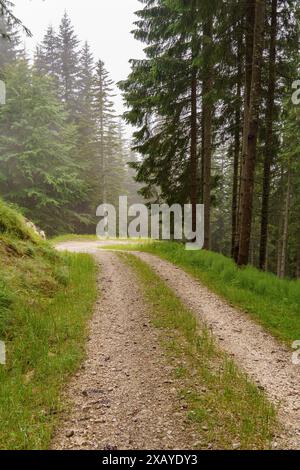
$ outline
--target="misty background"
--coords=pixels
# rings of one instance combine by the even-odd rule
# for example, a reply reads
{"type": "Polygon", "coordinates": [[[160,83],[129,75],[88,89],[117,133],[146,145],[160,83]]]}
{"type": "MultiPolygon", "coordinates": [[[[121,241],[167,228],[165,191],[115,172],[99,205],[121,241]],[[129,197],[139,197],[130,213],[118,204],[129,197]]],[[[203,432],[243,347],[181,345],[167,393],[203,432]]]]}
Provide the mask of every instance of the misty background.
{"type": "MultiPolygon", "coordinates": [[[[130,71],[129,59],[133,58],[139,59],[144,57],[142,44],[135,40],[131,32],[134,28],[133,24],[136,19],[134,13],[141,8],[141,3],[137,0],[85,0],[83,9],[81,2],[70,0],[14,0],[15,7],[14,12],[32,32],[33,37],[24,39],[28,53],[32,55],[37,44],[43,39],[46,29],[50,25],[57,29],[65,10],[71,19],[77,34],[82,41],[88,41],[95,57],[101,57],[110,73],[112,80],[116,83],[127,78],[130,71]]],[[[122,98],[119,89],[115,87],[116,98],[114,98],[116,110],[121,115],[124,109],[122,98]]]]}

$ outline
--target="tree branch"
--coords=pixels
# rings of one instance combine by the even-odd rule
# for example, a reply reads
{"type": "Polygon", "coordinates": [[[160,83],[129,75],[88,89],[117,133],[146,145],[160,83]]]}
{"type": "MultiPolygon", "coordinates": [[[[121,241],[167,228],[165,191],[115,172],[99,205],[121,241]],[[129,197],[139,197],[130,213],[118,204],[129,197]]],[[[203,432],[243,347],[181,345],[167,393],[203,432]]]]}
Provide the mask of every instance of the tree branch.
{"type": "MultiPolygon", "coordinates": [[[[2,15],[5,14],[7,15],[9,19],[11,19],[14,24],[20,26],[28,37],[32,37],[32,33],[31,32],[27,27],[23,25],[22,21],[15,16],[12,12],[7,5],[7,4],[6,0],[0,0],[0,7],[2,11],[2,15]]],[[[10,38],[8,37],[10,36],[3,32],[0,32],[1,36],[4,38],[10,38]]]]}

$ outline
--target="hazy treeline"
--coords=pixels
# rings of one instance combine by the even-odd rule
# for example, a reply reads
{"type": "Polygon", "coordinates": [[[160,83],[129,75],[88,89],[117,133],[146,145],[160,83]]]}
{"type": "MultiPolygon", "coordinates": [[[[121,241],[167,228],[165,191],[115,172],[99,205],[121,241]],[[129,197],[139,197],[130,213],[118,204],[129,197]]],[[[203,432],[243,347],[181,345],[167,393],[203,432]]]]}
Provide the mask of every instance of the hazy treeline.
{"type": "Polygon", "coordinates": [[[0,44],[0,71],[7,88],[7,104],[0,109],[0,195],[8,201],[15,204],[49,234],[67,232],[95,233],[96,207],[103,202],[116,203],[120,195],[128,195],[132,200],[136,198],[137,186],[134,182],[132,172],[126,163],[134,159],[129,143],[125,137],[121,120],[114,111],[113,96],[113,84],[103,62],[95,60],[87,43],[81,44],[66,13],[57,32],[50,25],[41,43],[37,46],[33,61],[29,59],[23,47],[18,25],[2,9],[2,23],[6,28],[0,44]]]}

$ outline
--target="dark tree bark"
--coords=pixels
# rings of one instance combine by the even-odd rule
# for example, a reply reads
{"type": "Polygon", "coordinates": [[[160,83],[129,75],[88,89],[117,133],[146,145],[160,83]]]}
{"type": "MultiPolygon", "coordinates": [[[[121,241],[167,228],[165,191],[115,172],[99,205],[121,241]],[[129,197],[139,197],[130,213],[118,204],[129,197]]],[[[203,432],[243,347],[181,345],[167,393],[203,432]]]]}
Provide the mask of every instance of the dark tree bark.
{"type": "Polygon", "coordinates": [[[299,241],[297,252],[297,256],[296,273],[296,278],[299,279],[300,279],[300,243],[299,241]]]}
{"type": "MultiPolygon", "coordinates": [[[[243,150],[247,144],[246,140],[248,120],[245,118],[248,116],[249,110],[251,86],[252,75],[253,55],[254,27],[255,29],[255,0],[248,0],[245,5],[245,79],[244,102],[244,111],[243,134],[243,150]]],[[[239,189],[237,203],[237,215],[233,255],[234,260],[238,262],[240,235],[241,209],[241,176],[244,160],[244,150],[242,153],[242,162],[239,177],[239,189]]]]}
{"type": "Polygon", "coordinates": [[[204,123],[202,118],[201,123],[201,152],[200,171],[200,198],[201,204],[203,204],[204,198],[204,123]]]}
{"type": "Polygon", "coordinates": [[[259,108],[261,97],[261,72],[264,39],[265,7],[265,0],[255,0],[255,22],[253,46],[253,54],[252,73],[250,95],[249,106],[245,105],[245,133],[244,137],[243,158],[241,189],[241,206],[240,235],[238,265],[241,266],[248,264],[252,222],[253,200],[254,181],[255,173],[257,140],[258,130],[259,108]]]}
{"type": "Polygon", "coordinates": [[[283,217],[283,230],[281,248],[280,257],[279,255],[278,275],[280,278],[284,278],[286,273],[287,249],[289,232],[289,220],[290,210],[291,188],[291,167],[289,163],[287,178],[287,186],[286,193],[284,210],[283,217]]]}
{"type": "Polygon", "coordinates": [[[204,214],[204,249],[209,250],[211,243],[211,172],[212,150],[212,125],[213,107],[210,96],[213,86],[213,70],[211,53],[212,31],[212,20],[210,17],[203,27],[204,42],[203,47],[204,67],[203,76],[203,107],[202,111],[203,127],[203,192],[204,214]]]}
{"type": "Polygon", "coordinates": [[[241,107],[242,85],[242,43],[243,37],[241,24],[240,26],[240,32],[237,39],[237,82],[236,86],[237,90],[236,93],[235,120],[234,143],[234,154],[233,177],[232,204],[232,243],[231,254],[234,259],[235,254],[235,247],[237,246],[238,228],[238,208],[239,186],[240,157],[241,145],[241,107]]]}
{"type": "Polygon", "coordinates": [[[271,172],[271,168],[273,160],[274,142],[273,132],[274,112],[274,105],[276,85],[276,46],[277,30],[278,0],[272,0],[271,26],[270,39],[269,68],[267,108],[266,115],[266,137],[264,163],[263,188],[262,202],[261,221],[260,251],[259,266],[261,270],[266,270],[267,258],[268,230],[269,222],[269,204],[270,194],[271,172]]]}
{"type": "Polygon", "coordinates": [[[190,158],[190,179],[191,183],[190,188],[190,196],[192,207],[192,228],[195,233],[196,229],[196,212],[198,200],[198,163],[197,140],[198,129],[197,122],[197,73],[194,67],[192,71],[191,90],[191,135],[190,158]]]}

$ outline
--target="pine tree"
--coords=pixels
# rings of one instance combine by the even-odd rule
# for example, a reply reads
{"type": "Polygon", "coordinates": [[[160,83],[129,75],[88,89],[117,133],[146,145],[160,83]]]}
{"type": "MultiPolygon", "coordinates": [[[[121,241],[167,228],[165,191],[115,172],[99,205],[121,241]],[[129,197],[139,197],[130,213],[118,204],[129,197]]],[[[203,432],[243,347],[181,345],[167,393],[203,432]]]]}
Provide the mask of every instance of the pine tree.
{"type": "Polygon", "coordinates": [[[101,191],[101,202],[108,202],[108,178],[111,153],[114,146],[112,139],[115,133],[116,119],[113,107],[112,95],[113,89],[113,84],[105,67],[104,63],[101,60],[96,63],[96,70],[94,82],[94,110],[97,128],[97,151],[98,159],[97,172],[99,176],[99,191],[101,191]]]}
{"type": "Polygon", "coordinates": [[[202,96],[202,112],[203,140],[202,144],[203,154],[203,200],[205,213],[204,218],[204,248],[208,250],[211,248],[211,181],[212,177],[211,173],[212,161],[212,130],[213,108],[211,100],[211,94],[213,90],[213,57],[212,53],[213,33],[213,15],[210,10],[204,19],[203,24],[203,73],[202,96]]]}
{"type": "MultiPolygon", "coordinates": [[[[199,91],[194,69],[190,37],[185,40],[184,31],[180,42],[180,31],[174,33],[170,26],[175,22],[178,10],[181,6],[180,2],[171,2],[167,5],[163,2],[152,2],[148,1],[147,8],[137,13],[140,19],[137,23],[136,38],[144,41],[147,45],[147,61],[132,61],[132,72],[127,81],[120,84],[127,102],[131,109],[125,116],[128,122],[141,129],[135,133],[134,148],[143,155],[143,161],[137,166],[138,170],[137,178],[139,182],[144,182],[148,185],[144,190],[144,194],[150,195],[153,187],[159,186],[161,190],[161,197],[168,202],[186,203],[189,199],[194,204],[199,192],[198,183],[198,115],[199,111],[197,99],[199,91]]],[[[182,22],[177,28],[183,29],[182,22]]]]}
{"type": "Polygon", "coordinates": [[[78,208],[79,212],[85,215],[85,222],[83,227],[78,227],[76,230],[86,232],[95,219],[96,209],[99,203],[99,193],[97,173],[99,169],[97,165],[97,146],[96,142],[97,130],[97,126],[94,111],[94,59],[88,43],[85,43],[82,49],[79,60],[78,89],[78,110],[76,119],[78,132],[77,157],[82,169],[82,177],[86,182],[89,188],[87,200],[83,200],[78,208]]]}
{"type": "Polygon", "coordinates": [[[35,57],[35,66],[38,72],[44,75],[46,75],[52,78],[55,86],[58,87],[59,83],[60,69],[61,64],[59,54],[59,40],[52,26],[49,26],[41,44],[37,46],[35,57]]]}
{"type": "Polygon", "coordinates": [[[119,196],[125,195],[126,188],[125,183],[126,173],[123,146],[123,140],[122,131],[119,123],[112,122],[110,126],[105,140],[107,143],[106,147],[107,149],[105,155],[105,197],[106,198],[105,202],[109,202],[117,207],[119,202],[119,196]]]}
{"type": "MultiPolygon", "coordinates": [[[[264,29],[265,17],[265,0],[255,0],[255,18],[253,26],[253,32],[250,28],[249,37],[253,37],[252,48],[252,57],[251,68],[249,71],[249,79],[251,77],[251,83],[247,82],[248,78],[248,74],[246,75],[244,123],[243,162],[242,170],[241,187],[240,216],[240,225],[238,263],[241,266],[247,264],[249,259],[249,252],[251,237],[254,182],[256,159],[258,127],[260,99],[261,73],[263,50],[264,29]]],[[[252,1],[249,0],[249,9],[252,9],[252,1]]]]}
{"type": "Polygon", "coordinates": [[[46,77],[42,78],[37,72],[31,69],[26,61],[22,61],[7,67],[5,80],[7,85],[9,98],[5,106],[0,108],[0,162],[0,192],[5,199],[12,202],[25,209],[27,216],[36,222],[50,234],[59,232],[72,230],[78,216],[72,209],[76,202],[84,196],[85,186],[79,176],[80,170],[72,160],[76,131],[73,126],[67,123],[67,117],[53,90],[51,81],[46,77]]]}
{"type": "Polygon", "coordinates": [[[125,187],[124,185],[125,192],[124,194],[128,196],[128,204],[131,205],[138,203],[144,203],[145,201],[140,192],[142,191],[142,186],[135,181],[137,176],[135,168],[138,163],[138,155],[131,150],[132,143],[129,141],[123,140],[123,146],[126,165],[125,182],[125,187]]]}
{"type": "Polygon", "coordinates": [[[218,1],[208,2],[175,0],[168,2],[159,1],[147,3],[146,8],[138,13],[140,20],[136,23],[138,28],[135,32],[135,37],[144,41],[147,45],[146,51],[147,60],[132,62],[132,72],[127,81],[121,84],[127,102],[131,109],[125,116],[129,123],[140,127],[139,132],[135,133],[135,147],[143,156],[143,160],[138,167],[138,181],[147,183],[144,194],[151,193],[151,188],[157,186],[161,187],[161,197],[170,203],[192,203],[195,224],[195,208],[201,199],[205,199],[205,247],[210,248],[210,211],[212,184],[211,165],[213,142],[213,33],[214,18],[221,5],[218,1]],[[201,176],[199,156],[202,148],[202,174],[201,176]],[[204,190],[200,185],[201,180],[204,190]]]}
{"type": "Polygon", "coordinates": [[[60,95],[69,113],[75,118],[78,108],[77,104],[78,90],[79,68],[78,58],[79,52],[79,41],[76,35],[69,16],[65,13],[60,24],[58,38],[58,51],[59,77],[60,95]]]}
{"type": "MultiPolygon", "coordinates": [[[[17,23],[14,18],[11,16],[10,11],[2,7],[0,11],[1,32],[0,43],[0,67],[1,69],[6,65],[11,63],[23,54],[23,50],[20,46],[21,42],[19,31],[18,21],[17,23]]],[[[8,5],[13,5],[9,2],[4,2],[8,5]]]]}
{"type": "Polygon", "coordinates": [[[14,3],[9,0],[0,0],[0,19],[1,17],[0,25],[0,37],[8,39],[12,39],[11,32],[7,27],[7,23],[15,29],[22,30],[27,36],[31,37],[32,35],[31,31],[23,24],[21,20],[14,15],[13,11],[14,3]]]}
{"type": "Polygon", "coordinates": [[[262,202],[261,221],[260,254],[259,267],[264,270],[266,269],[267,257],[268,234],[269,216],[270,189],[271,169],[272,163],[274,156],[274,138],[273,134],[275,109],[276,73],[276,61],[277,51],[276,42],[277,38],[278,8],[278,0],[272,0],[269,55],[268,91],[267,101],[266,122],[266,129],[265,152],[264,165],[263,188],[262,202]]]}
{"type": "Polygon", "coordinates": [[[85,43],[80,55],[79,62],[78,85],[78,114],[77,118],[79,130],[83,146],[82,150],[82,154],[87,156],[90,154],[91,159],[93,158],[96,127],[96,120],[94,114],[94,70],[95,68],[93,55],[90,50],[88,43],[85,43]]]}

